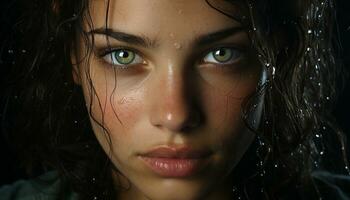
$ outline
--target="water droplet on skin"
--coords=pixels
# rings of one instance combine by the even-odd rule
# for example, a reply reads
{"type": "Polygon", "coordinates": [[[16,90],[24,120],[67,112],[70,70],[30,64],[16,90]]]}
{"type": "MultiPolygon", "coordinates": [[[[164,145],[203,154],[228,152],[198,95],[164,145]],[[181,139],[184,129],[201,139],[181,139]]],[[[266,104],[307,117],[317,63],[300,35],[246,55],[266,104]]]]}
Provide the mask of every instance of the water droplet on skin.
{"type": "Polygon", "coordinates": [[[178,14],[183,14],[183,10],[181,9],[179,9],[178,12],[178,14]]]}
{"type": "Polygon", "coordinates": [[[171,33],[169,34],[170,38],[174,38],[175,37],[174,34],[175,33],[171,33]]]}
{"type": "Polygon", "coordinates": [[[180,50],[182,48],[181,44],[177,43],[174,43],[174,47],[178,50],[180,50]]]}

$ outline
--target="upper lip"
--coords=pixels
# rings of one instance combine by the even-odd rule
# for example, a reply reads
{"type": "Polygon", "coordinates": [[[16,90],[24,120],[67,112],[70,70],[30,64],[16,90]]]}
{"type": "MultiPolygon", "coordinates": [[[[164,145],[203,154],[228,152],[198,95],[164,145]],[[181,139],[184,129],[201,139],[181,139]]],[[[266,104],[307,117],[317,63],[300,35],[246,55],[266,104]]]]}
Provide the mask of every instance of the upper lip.
{"type": "Polygon", "coordinates": [[[194,149],[188,146],[175,147],[169,146],[162,146],[151,149],[150,151],[149,151],[143,154],[141,154],[141,156],[148,157],[167,158],[180,158],[195,159],[202,158],[208,156],[212,153],[210,150],[204,149],[194,149]]]}

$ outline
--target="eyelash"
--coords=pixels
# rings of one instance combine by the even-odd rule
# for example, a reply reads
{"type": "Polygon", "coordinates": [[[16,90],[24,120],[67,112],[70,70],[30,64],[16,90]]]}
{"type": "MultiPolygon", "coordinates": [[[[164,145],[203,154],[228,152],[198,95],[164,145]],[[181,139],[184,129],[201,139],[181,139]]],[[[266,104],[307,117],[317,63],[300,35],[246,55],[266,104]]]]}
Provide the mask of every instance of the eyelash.
{"type": "MultiPolygon", "coordinates": [[[[116,48],[105,51],[101,54],[100,55],[104,60],[105,61],[113,66],[115,66],[119,68],[126,69],[130,66],[141,64],[146,64],[145,60],[142,57],[136,50],[124,47],[119,47],[121,48],[116,48]],[[136,57],[131,61],[132,62],[126,64],[120,63],[116,57],[114,55],[119,52],[122,53],[130,53],[136,57]],[[136,59],[137,63],[134,63],[135,59],[136,59]]],[[[238,48],[232,47],[220,47],[207,51],[202,57],[200,61],[201,65],[205,63],[223,66],[231,65],[239,61],[243,56],[243,51],[239,50],[238,48]],[[230,50],[232,55],[228,57],[230,58],[225,62],[221,62],[214,58],[220,50],[230,50]],[[213,59],[217,61],[218,62],[212,61],[207,61],[205,60],[213,59]]]]}

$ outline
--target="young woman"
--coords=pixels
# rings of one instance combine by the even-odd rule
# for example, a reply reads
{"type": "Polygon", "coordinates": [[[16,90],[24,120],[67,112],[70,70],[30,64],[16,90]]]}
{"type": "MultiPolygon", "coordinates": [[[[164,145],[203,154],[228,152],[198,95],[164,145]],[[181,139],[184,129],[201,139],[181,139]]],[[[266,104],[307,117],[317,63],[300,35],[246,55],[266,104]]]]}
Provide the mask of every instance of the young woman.
{"type": "Polygon", "coordinates": [[[78,0],[72,1],[50,0],[44,1],[19,1],[17,7],[22,11],[14,27],[16,43],[6,52],[13,56],[14,63],[9,66],[8,103],[5,110],[9,138],[16,146],[23,162],[29,171],[45,172],[43,176],[31,181],[21,181],[0,190],[1,198],[10,199],[14,196],[18,199],[149,199],[155,200],[270,199],[312,199],[325,198],[346,199],[347,176],[332,173],[346,174],[348,170],[343,134],[336,127],[330,114],[335,98],[335,83],[337,68],[334,57],[333,33],[334,1],[268,1],[179,0],[173,1],[141,0],[78,0]],[[340,162],[331,168],[326,157],[337,155],[340,162]],[[340,141],[329,147],[331,139],[340,141]]]}

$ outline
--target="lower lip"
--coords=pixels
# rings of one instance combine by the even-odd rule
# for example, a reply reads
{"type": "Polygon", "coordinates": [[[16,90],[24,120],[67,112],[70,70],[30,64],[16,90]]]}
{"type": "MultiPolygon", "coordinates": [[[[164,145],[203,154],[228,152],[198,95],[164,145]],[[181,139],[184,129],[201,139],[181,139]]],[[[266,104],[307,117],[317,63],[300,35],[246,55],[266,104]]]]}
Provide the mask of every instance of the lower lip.
{"type": "Polygon", "coordinates": [[[185,177],[192,176],[196,174],[204,167],[205,167],[208,162],[208,158],[198,158],[194,159],[184,158],[167,158],[147,157],[141,157],[143,161],[145,161],[146,164],[152,171],[161,176],[168,177],[185,177]]]}

